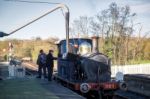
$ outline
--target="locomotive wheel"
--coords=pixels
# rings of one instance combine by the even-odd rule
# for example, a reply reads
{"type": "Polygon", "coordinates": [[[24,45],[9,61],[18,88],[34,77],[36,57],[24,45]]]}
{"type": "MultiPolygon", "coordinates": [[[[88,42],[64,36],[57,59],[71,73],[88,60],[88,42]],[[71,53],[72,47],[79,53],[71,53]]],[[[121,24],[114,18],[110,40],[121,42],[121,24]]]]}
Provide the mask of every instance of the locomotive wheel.
{"type": "Polygon", "coordinates": [[[102,99],[102,93],[99,89],[98,93],[98,97],[95,98],[97,99],[102,99]]]}

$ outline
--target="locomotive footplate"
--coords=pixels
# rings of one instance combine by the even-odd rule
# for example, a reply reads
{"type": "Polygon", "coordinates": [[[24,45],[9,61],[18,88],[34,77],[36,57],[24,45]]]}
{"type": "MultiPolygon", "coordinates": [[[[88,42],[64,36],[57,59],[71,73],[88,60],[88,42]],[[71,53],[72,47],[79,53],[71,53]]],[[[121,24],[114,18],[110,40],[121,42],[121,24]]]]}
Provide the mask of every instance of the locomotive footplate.
{"type": "Polygon", "coordinates": [[[54,74],[53,79],[58,82],[59,82],[65,86],[73,90],[80,90],[80,83],[77,83],[69,81],[61,77],[56,74],[54,74]]]}
{"type": "Polygon", "coordinates": [[[97,91],[101,90],[106,91],[110,91],[118,89],[118,83],[116,82],[111,82],[97,83],[93,83],[79,82],[74,82],[64,79],[56,74],[54,76],[54,80],[56,80],[56,81],[61,83],[63,85],[73,90],[77,91],[81,91],[82,93],[86,93],[90,91],[97,91]]]}

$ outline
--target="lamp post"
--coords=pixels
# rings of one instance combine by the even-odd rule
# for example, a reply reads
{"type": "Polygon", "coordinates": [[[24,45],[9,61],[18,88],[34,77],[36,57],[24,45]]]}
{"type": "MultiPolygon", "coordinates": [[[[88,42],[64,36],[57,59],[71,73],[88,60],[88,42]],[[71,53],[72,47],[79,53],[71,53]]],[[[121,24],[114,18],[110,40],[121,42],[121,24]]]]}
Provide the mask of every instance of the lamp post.
{"type": "Polygon", "coordinates": [[[51,9],[49,9],[51,10],[38,17],[24,25],[16,29],[8,34],[3,32],[0,32],[0,37],[2,37],[10,35],[16,32],[29,25],[40,19],[53,12],[58,9],[60,9],[64,10],[65,14],[65,20],[66,34],[66,52],[68,53],[70,51],[69,48],[69,19],[70,15],[69,8],[64,4],[58,4],[57,6],[51,9]]]}

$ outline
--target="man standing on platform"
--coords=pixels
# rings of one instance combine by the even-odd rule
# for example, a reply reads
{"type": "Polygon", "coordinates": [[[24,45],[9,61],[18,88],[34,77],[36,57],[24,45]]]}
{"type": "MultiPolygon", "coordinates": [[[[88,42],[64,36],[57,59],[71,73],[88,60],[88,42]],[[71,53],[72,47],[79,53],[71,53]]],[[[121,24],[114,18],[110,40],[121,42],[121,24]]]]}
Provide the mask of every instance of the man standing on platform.
{"type": "Polygon", "coordinates": [[[51,81],[52,79],[53,69],[54,65],[54,61],[52,61],[58,58],[53,57],[53,50],[49,50],[49,52],[46,57],[46,64],[48,72],[48,81],[51,81]]]}
{"type": "Polygon", "coordinates": [[[47,78],[46,73],[46,55],[42,49],[41,49],[39,53],[37,61],[38,67],[38,72],[39,76],[38,74],[37,78],[41,78],[42,72],[42,68],[44,73],[44,78],[47,78]]]}

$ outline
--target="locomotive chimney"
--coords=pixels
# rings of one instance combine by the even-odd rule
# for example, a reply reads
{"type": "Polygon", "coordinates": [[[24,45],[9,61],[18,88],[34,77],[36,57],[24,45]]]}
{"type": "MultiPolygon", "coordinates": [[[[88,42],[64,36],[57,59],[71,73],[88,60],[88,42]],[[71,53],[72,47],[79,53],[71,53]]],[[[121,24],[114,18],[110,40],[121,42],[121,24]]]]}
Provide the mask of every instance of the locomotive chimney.
{"type": "Polygon", "coordinates": [[[95,36],[93,37],[92,38],[93,47],[92,52],[94,53],[98,53],[99,52],[98,47],[98,43],[99,37],[97,36],[95,36]]]}

